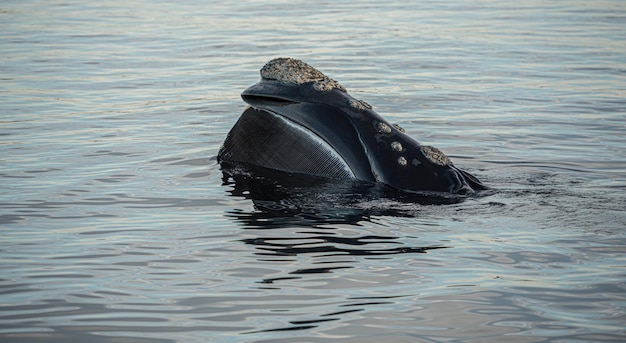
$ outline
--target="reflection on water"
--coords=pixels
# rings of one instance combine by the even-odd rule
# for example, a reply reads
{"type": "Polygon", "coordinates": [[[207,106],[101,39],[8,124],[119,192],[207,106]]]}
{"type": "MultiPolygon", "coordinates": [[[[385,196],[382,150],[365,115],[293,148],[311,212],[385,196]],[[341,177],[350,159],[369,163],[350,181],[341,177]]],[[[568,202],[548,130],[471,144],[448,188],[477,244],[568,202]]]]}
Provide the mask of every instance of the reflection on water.
{"type": "Polygon", "coordinates": [[[300,242],[294,243],[293,239],[288,237],[280,238],[261,238],[245,239],[241,241],[253,245],[264,252],[257,253],[260,255],[292,256],[297,254],[314,253],[322,257],[329,256],[341,256],[345,255],[366,256],[372,256],[407,253],[424,253],[430,249],[437,249],[445,247],[409,247],[383,248],[371,248],[370,245],[374,246],[387,245],[395,245],[402,244],[398,241],[398,237],[372,236],[365,236],[353,238],[349,237],[335,237],[328,234],[319,233],[319,234],[312,233],[309,237],[297,239],[300,242]]]}
{"type": "MultiPolygon", "coordinates": [[[[380,184],[374,184],[357,181],[333,180],[305,175],[292,175],[276,171],[256,169],[256,173],[238,166],[224,170],[224,186],[232,188],[228,192],[235,197],[243,197],[252,201],[255,208],[251,211],[232,210],[227,212],[227,216],[239,222],[242,228],[255,231],[254,237],[240,240],[253,246],[259,251],[254,254],[261,258],[295,256],[302,254],[314,254],[317,258],[351,256],[381,256],[399,254],[425,253],[429,250],[444,248],[446,246],[406,246],[400,237],[390,235],[384,236],[377,235],[337,236],[334,228],[338,225],[352,225],[359,226],[362,221],[370,221],[372,217],[381,216],[408,217],[416,215],[415,209],[420,203],[407,201],[408,195],[404,195],[407,207],[403,209],[400,202],[386,198],[403,194],[380,184]],[[292,229],[293,231],[283,236],[277,235],[271,229],[292,229]],[[367,204],[378,204],[373,207],[367,204]]],[[[334,266],[327,261],[326,266],[288,271],[289,277],[264,279],[263,283],[272,283],[276,280],[299,279],[291,275],[315,273],[328,273],[335,269],[352,268],[351,266],[334,266]]],[[[445,197],[414,195],[410,199],[420,200],[421,204],[450,203],[450,199],[445,197]]],[[[456,196],[454,202],[461,201],[456,196]]]]}
{"type": "Polygon", "coordinates": [[[357,224],[374,216],[413,217],[418,216],[421,206],[450,204],[462,202],[467,197],[459,195],[431,192],[420,193],[399,191],[380,183],[372,183],[355,180],[336,180],[298,174],[292,174],[257,167],[227,164],[223,171],[223,185],[231,188],[229,192],[231,196],[242,197],[253,201],[255,211],[248,212],[229,211],[229,215],[241,221],[244,227],[270,228],[296,226],[313,226],[323,224],[357,224]]]}

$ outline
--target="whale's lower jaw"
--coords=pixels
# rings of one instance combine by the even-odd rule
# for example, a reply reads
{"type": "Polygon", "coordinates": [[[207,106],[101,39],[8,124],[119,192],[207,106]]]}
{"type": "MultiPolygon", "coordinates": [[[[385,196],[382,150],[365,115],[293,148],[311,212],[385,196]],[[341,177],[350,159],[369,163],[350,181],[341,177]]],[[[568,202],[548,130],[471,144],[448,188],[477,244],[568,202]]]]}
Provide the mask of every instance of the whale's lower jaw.
{"type": "Polygon", "coordinates": [[[326,142],[310,130],[279,115],[270,112],[248,107],[228,135],[218,155],[218,162],[237,162],[250,165],[254,165],[286,172],[318,176],[336,179],[354,179],[355,175],[346,161],[326,142]]]}

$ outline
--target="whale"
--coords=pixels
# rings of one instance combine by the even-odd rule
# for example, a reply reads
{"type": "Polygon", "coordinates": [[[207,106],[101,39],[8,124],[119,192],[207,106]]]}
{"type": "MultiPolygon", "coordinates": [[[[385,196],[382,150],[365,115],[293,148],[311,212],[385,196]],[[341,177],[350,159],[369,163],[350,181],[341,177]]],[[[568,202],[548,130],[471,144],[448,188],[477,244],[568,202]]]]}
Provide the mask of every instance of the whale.
{"type": "Polygon", "coordinates": [[[380,183],[404,192],[429,192],[465,195],[488,189],[477,177],[456,167],[447,155],[433,146],[421,144],[406,133],[400,126],[390,123],[373,110],[372,106],[365,101],[352,97],[343,86],[317,69],[298,59],[283,57],[270,60],[260,70],[260,81],[244,90],[240,96],[248,105],[227,135],[218,153],[217,160],[222,169],[237,167],[241,169],[256,168],[279,171],[290,177],[311,176],[333,179],[357,180],[374,183],[380,183]]]}

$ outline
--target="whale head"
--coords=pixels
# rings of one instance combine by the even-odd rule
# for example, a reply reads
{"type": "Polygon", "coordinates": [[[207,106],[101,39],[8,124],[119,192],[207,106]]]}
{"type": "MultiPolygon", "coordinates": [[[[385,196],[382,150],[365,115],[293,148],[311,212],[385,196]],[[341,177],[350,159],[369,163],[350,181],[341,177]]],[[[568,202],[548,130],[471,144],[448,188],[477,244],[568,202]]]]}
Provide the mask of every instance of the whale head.
{"type": "Polygon", "coordinates": [[[219,163],[238,163],[299,174],[305,174],[333,178],[355,179],[372,182],[381,182],[399,190],[411,192],[443,192],[457,194],[465,194],[486,188],[476,177],[455,167],[449,158],[435,147],[422,145],[410,137],[399,127],[390,123],[377,114],[367,102],[351,97],[344,87],[318,70],[300,60],[289,58],[277,58],[267,63],[261,70],[261,80],[243,91],[242,98],[249,105],[228,135],[218,155],[219,163]]]}

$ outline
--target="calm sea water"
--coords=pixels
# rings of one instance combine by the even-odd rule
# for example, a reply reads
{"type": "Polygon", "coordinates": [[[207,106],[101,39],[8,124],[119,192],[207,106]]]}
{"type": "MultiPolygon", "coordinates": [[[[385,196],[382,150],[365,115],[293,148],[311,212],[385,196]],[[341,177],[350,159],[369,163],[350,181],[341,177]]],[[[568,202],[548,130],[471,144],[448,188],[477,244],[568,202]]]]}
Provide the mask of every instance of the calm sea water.
{"type": "Polygon", "coordinates": [[[626,3],[622,1],[327,1],[246,1],[217,3],[190,1],[5,1],[0,4],[0,336],[1,342],[543,342],[624,341],[626,337],[626,3]],[[397,199],[337,191],[336,187],[283,189],[274,199],[259,199],[223,179],[215,157],[224,137],[245,107],[239,92],[257,81],[262,64],[279,55],[300,58],[334,78],[421,142],[441,148],[459,165],[495,189],[491,194],[448,205],[421,205],[397,199]]]}

